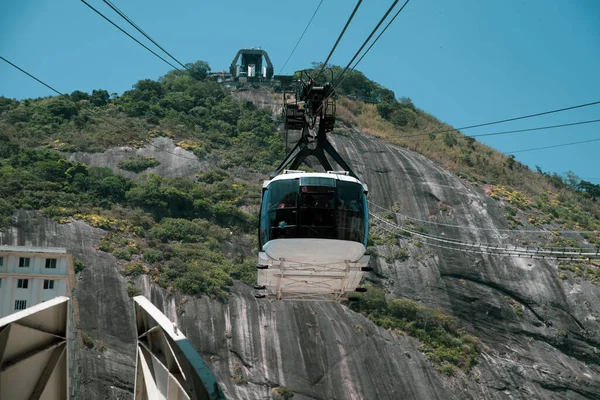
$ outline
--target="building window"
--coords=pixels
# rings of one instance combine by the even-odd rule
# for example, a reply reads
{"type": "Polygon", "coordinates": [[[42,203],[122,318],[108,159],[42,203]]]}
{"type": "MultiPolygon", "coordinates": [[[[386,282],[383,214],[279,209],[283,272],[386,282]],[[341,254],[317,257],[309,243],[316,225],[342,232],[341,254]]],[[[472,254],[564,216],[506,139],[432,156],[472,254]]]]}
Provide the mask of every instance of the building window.
{"type": "Polygon", "coordinates": [[[2,286],[2,280],[0,277],[0,289],[2,286]]]}
{"type": "Polygon", "coordinates": [[[50,268],[55,269],[57,264],[57,259],[53,258],[54,259],[46,259],[45,264],[45,268],[50,268]]]}
{"type": "Polygon", "coordinates": [[[44,280],[43,288],[46,289],[54,289],[54,280],[44,280]]]}
{"type": "Polygon", "coordinates": [[[18,279],[17,284],[17,288],[21,288],[26,289],[28,288],[28,279],[18,279]]]}
{"type": "Polygon", "coordinates": [[[30,258],[26,257],[20,257],[19,262],[19,267],[29,267],[30,265],[30,258]]]}
{"type": "Polygon", "coordinates": [[[0,257],[0,267],[3,266],[3,257],[0,257]]]}
{"type": "Polygon", "coordinates": [[[15,303],[15,310],[22,310],[26,309],[27,306],[26,305],[27,301],[25,300],[16,300],[15,303]]]}

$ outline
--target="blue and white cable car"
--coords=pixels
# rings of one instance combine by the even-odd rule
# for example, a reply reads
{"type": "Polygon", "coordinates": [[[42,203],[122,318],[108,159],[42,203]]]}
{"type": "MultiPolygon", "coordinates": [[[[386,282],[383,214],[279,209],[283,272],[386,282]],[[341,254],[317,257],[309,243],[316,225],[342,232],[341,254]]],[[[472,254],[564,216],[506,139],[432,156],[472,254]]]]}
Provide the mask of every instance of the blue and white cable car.
{"type": "Polygon", "coordinates": [[[328,299],[338,300],[347,293],[357,289],[364,272],[370,270],[368,266],[369,257],[365,255],[369,228],[368,219],[367,186],[361,182],[327,139],[326,133],[332,130],[335,122],[335,103],[333,99],[333,90],[330,85],[316,86],[312,78],[307,85],[303,83],[297,96],[303,103],[284,104],[285,129],[302,129],[301,138],[272,175],[263,185],[259,233],[260,252],[257,267],[259,271],[257,289],[266,290],[278,298],[323,300],[328,299]],[[306,157],[314,155],[327,172],[311,173],[296,170],[306,157]],[[327,153],[344,171],[334,171],[327,157],[327,153]]]}
{"type": "Polygon", "coordinates": [[[360,259],[366,251],[368,232],[368,210],[366,197],[367,189],[358,179],[350,176],[347,172],[309,173],[287,170],[271,180],[264,182],[260,218],[260,230],[259,239],[260,247],[267,257],[274,260],[284,259],[292,262],[313,264],[354,262],[360,259]]]}

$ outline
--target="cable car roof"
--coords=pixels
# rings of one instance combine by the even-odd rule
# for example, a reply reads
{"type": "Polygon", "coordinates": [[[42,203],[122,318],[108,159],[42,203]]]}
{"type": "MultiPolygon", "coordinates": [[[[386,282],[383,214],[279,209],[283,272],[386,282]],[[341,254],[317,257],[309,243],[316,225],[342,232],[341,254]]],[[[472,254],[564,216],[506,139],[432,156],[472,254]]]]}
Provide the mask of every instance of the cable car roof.
{"type": "Polygon", "coordinates": [[[312,177],[327,178],[356,183],[361,184],[366,192],[368,192],[368,188],[366,184],[363,183],[359,180],[351,176],[345,171],[312,172],[308,172],[295,170],[284,170],[281,174],[277,176],[270,180],[264,181],[263,185],[263,189],[266,189],[271,182],[283,180],[287,180],[298,179],[304,177],[312,177]]]}

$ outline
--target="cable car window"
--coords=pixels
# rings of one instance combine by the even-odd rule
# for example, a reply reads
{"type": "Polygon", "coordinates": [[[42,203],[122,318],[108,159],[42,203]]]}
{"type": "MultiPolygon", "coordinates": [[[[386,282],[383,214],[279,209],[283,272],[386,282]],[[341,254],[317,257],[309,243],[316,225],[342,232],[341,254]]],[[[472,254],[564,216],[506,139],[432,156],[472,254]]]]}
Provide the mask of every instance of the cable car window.
{"type": "Polygon", "coordinates": [[[363,187],[360,183],[344,181],[321,177],[303,177],[299,179],[281,180],[272,182],[264,192],[261,214],[261,222],[260,235],[261,245],[275,239],[290,238],[306,238],[333,239],[360,242],[366,246],[368,226],[368,209],[363,187]]]}
{"type": "Polygon", "coordinates": [[[347,240],[360,242],[364,244],[365,240],[366,222],[368,213],[365,208],[366,204],[363,186],[352,182],[339,181],[337,189],[337,207],[336,225],[338,236],[337,238],[341,240],[347,240]]]}
{"type": "Polygon", "coordinates": [[[274,182],[268,186],[267,195],[268,209],[270,210],[282,208],[294,208],[297,206],[298,184],[298,179],[292,180],[282,180],[274,182]]]}
{"type": "Polygon", "coordinates": [[[263,244],[274,239],[295,237],[297,221],[298,183],[298,178],[291,180],[283,180],[272,182],[265,192],[263,199],[263,205],[261,211],[261,241],[263,244]]]}
{"type": "MultiPolygon", "coordinates": [[[[336,188],[336,180],[332,178],[322,177],[316,177],[304,177],[300,178],[300,186],[315,187],[329,187],[336,188]]],[[[309,188],[312,189],[314,188],[309,188]]]]}
{"type": "Polygon", "coordinates": [[[305,208],[332,209],[334,204],[335,194],[335,187],[307,186],[302,186],[300,196],[300,207],[305,208]]]}

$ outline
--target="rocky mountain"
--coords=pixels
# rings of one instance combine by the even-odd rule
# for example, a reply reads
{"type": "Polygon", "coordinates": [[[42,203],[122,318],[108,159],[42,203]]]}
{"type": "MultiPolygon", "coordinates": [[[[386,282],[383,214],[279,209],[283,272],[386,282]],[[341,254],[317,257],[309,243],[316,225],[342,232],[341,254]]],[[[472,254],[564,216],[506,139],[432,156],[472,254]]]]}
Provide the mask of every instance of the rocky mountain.
{"type": "MultiPolygon", "coordinates": [[[[248,286],[236,282],[226,303],[168,292],[139,276],[135,285],[179,326],[213,369],[229,398],[262,399],[272,396],[272,387],[286,386],[300,399],[495,398],[600,398],[600,373],[598,347],[600,288],[580,278],[561,279],[555,262],[474,255],[410,244],[411,239],[401,239],[410,251],[410,259],[388,263],[380,256],[368,280],[389,288],[391,295],[410,298],[459,318],[461,324],[484,345],[478,363],[469,374],[460,373],[451,377],[440,374],[419,350],[420,342],[409,336],[385,330],[341,304],[267,301],[254,299],[248,286]]],[[[132,304],[126,293],[126,279],[120,275],[115,257],[95,249],[104,232],[83,223],[58,224],[35,213],[18,212],[15,226],[2,236],[2,243],[65,246],[88,266],[79,276],[76,295],[80,310],[79,328],[104,345],[105,351],[81,349],[82,370],[81,393],[84,398],[131,398],[135,355],[132,304]]],[[[457,221],[471,221],[479,227],[502,228],[506,225],[498,201],[416,153],[386,144],[370,136],[358,133],[347,136],[332,136],[332,140],[370,187],[370,200],[389,209],[400,203],[401,212],[424,219],[439,212],[438,200],[450,206],[457,221]]],[[[452,232],[455,239],[493,241],[494,237],[473,237],[473,231],[452,232]]],[[[159,156],[160,149],[146,149],[159,156]]]]}
{"type": "Polygon", "coordinates": [[[440,238],[474,244],[552,244],[593,247],[597,236],[539,234],[540,228],[562,228],[575,223],[593,228],[598,222],[593,203],[577,199],[566,188],[546,190],[547,203],[537,204],[537,184],[523,179],[520,188],[516,179],[534,174],[457,136],[442,145],[455,160],[433,155],[438,141],[430,138],[410,147],[387,136],[392,125],[406,127],[438,123],[406,101],[390,106],[391,122],[372,115],[377,107],[344,98],[340,101],[341,122],[329,139],[370,189],[373,268],[363,283],[371,288],[360,302],[345,304],[326,302],[285,302],[253,298],[251,286],[255,253],[253,214],[257,207],[260,183],[283,150],[280,133],[273,133],[271,114],[278,111],[274,95],[266,89],[239,91],[227,96],[210,83],[192,83],[185,77],[171,75],[159,82],[141,81],[120,99],[97,106],[101,116],[113,124],[130,121],[125,134],[100,135],[107,127],[99,117],[88,117],[53,98],[27,104],[0,103],[0,126],[8,137],[0,143],[0,174],[7,183],[1,191],[0,213],[14,213],[0,237],[1,244],[65,247],[86,265],[78,275],[76,291],[82,345],[78,355],[82,375],[79,384],[80,399],[132,399],[136,348],[131,295],[144,294],[179,327],[210,366],[229,399],[278,399],[277,388],[284,388],[297,399],[600,399],[600,290],[597,264],[504,256],[452,249],[386,228],[397,226],[440,238]],[[10,145],[21,137],[31,149],[44,142],[68,161],[10,145]],[[477,162],[503,166],[476,174],[477,162]],[[515,176],[490,179],[504,168],[515,176]],[[123,161],[132,160],[144,173],[127,168],[123,161]],[[55,126],[58,139],[44,139],[55,126]],[[558,215],[548,220],[548,204],[558,215]],[[506,230],[523,226],[521,234],[506,230]],[[42,185],[33,178],[44,175],[42,185]],[[29,118],[40,123],[30,127],[29,118]]]}

